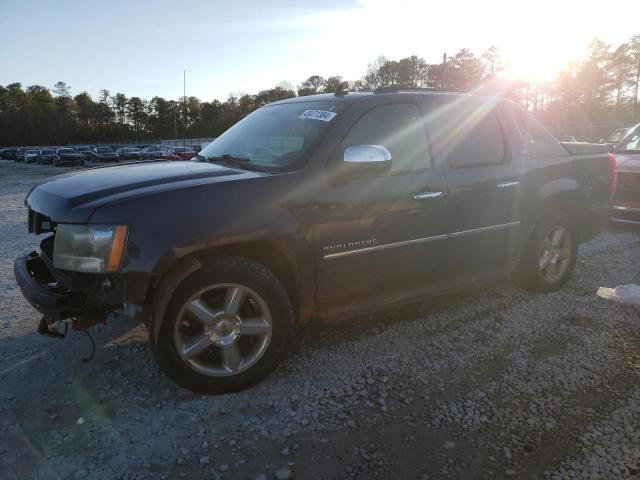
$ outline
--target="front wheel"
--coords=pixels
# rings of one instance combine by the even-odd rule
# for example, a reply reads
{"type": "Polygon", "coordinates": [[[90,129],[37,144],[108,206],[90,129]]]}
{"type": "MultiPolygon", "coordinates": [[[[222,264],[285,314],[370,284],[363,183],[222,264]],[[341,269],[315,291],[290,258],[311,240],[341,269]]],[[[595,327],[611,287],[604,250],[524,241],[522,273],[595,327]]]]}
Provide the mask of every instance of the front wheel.
{"type": "Polygon", "coordinates": [[[151,340],[152,349],[162,370],[177,383],[195,392],[217,394],[242,390],[259,382],[275,369],[285,353],[293,321],[293,313],[289,296],[275,275],[262,265],[246,258],[236,257],[219,257],[185,279],[174,292],[166,310],[157,341],[151,340]]]}
{"type": "Polygon", "coordinates": [[[528,246],[513,277],[519,285],[526,289],[539,292],[550,292],[560,289],[569,279],[575,267],[577,256],[577,240],[573,226],[569,219],[563,214],[559,214],[550,218],[542,220],[535,227],[528,246]]]}

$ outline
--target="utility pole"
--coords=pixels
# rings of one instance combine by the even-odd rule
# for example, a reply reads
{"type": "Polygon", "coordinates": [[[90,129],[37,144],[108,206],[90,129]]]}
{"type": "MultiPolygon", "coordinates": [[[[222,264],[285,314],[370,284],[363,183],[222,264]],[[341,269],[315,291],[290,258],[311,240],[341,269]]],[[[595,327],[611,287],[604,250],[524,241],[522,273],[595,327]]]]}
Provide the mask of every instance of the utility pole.
{"type": "Polygon", "coordinates": [[[441,88],[442,90],[446,90],[446,76],[447,60],[447,56],[446,51],[443,55],[442,73],[441,78],[441,88]]]}
{"type": "Polygon", "coordinates": [[[184,128],[183,138],[187,137],[186,136],[186,131],[187,127],[186,122],[186,115],[187,111],[186,106],[186,70],[183,70],[183,123],[183,130],[184,128]]]}

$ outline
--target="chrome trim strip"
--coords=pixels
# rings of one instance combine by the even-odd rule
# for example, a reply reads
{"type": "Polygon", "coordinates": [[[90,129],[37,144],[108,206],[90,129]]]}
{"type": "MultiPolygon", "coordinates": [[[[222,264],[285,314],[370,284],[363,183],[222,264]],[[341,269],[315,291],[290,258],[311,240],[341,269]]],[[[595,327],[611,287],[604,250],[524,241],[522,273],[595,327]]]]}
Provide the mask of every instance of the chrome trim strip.
{"type": "Polygon", "coordinates": [[[491,231],[520,226],[521,222],[519,221],[513,222],[457,232],[415,239],[392,243],[379,245],[346,251],[328,254],[323,257],[325,260],[366,253],[405,246],[458,237],[476,233],[491,231]]]}
{"type": "Polygon", "coordinates": [[[640,213],[640,208],[633,207],[615,206],[615,204],[612,208],[614,209],[612,210],[626,211],[631,212],[640,213]]]}
{"type": "Polygon", "coordinates": [[[640,225],[640,221],[629,220],[616,218],[615,217],[611,217],[611,221],[618,223],[628,224],[633,225],[640,225]]]}
{"type": "Polygon", "coordinates": [[[514,221],[516,222],[511,222],[503,224],[496,225],[467,230],[458,232],[450,233],[448,236],[452,238],[478,233],[489,231],[500,230],[502,229],[515,227],[520,225],[520,221],[514,221]]]}
{"type": "Polygon", "coordinates": [[[497,186],[499,188],[503,188],[514,187],[520,185],[520,182],[518,181],[508,181],[506,182],[498,183],[497,186]]]}
{"type": "Polygon", "coordinates": [[[324,259],[338,258],[340,257],[382,250],[403,246],[428,242],[447,238],[446,234],[415,239],[387,244],[346,251],[333,253],[324,255],[324,259]]]}
{"type": "Polygon", "coordinates": [[[439,197],[444,193],[440,191],[434,191],[432,192],[421,192],[414,195],[413,198],[417,200],[435,198],[439,197]]]}

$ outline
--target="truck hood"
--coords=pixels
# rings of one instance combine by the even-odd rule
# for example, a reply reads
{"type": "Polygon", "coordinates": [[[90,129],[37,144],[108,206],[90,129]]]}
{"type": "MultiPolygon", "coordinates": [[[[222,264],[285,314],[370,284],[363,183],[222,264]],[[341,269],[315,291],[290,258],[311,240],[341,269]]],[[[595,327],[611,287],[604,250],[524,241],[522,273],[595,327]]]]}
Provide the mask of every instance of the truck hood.
{"type": "Polygon", "coordinates": [[[215,182],[261,175],[260,173],[243,171],[214,164],[188,161],[172,161],[168,162],[153,162],[93,168],[55,177],[33,188],[26,198],[25,205],[31,209],[50,218],[53,222],[64,223],[86,223],[97,208],[111,202],[117,202],[139,196],[152,194],[168,190],[188,187],[202,182],[215,182]]]}
{"type": "Polygon", "coordinates": [[[640,173],[640,153],[638,154],[630,153],[632,154],[620,153],[616,153],[616,162],[618,171],[623,172],[640,173]]]}

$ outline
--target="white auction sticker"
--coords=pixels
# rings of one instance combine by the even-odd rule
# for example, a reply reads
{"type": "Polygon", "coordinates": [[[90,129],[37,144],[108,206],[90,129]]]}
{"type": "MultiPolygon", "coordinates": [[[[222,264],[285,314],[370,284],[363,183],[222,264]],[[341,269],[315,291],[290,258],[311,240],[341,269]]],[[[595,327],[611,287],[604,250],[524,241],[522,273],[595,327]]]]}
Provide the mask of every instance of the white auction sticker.
{"type": "Polygon", "coordinates": [[[322,121],[327,122],[331,121],[337,114],[336,112],[317,110],[306,110],[297,118],[304,119],[309,119],[318,120],[322,121]]]}

